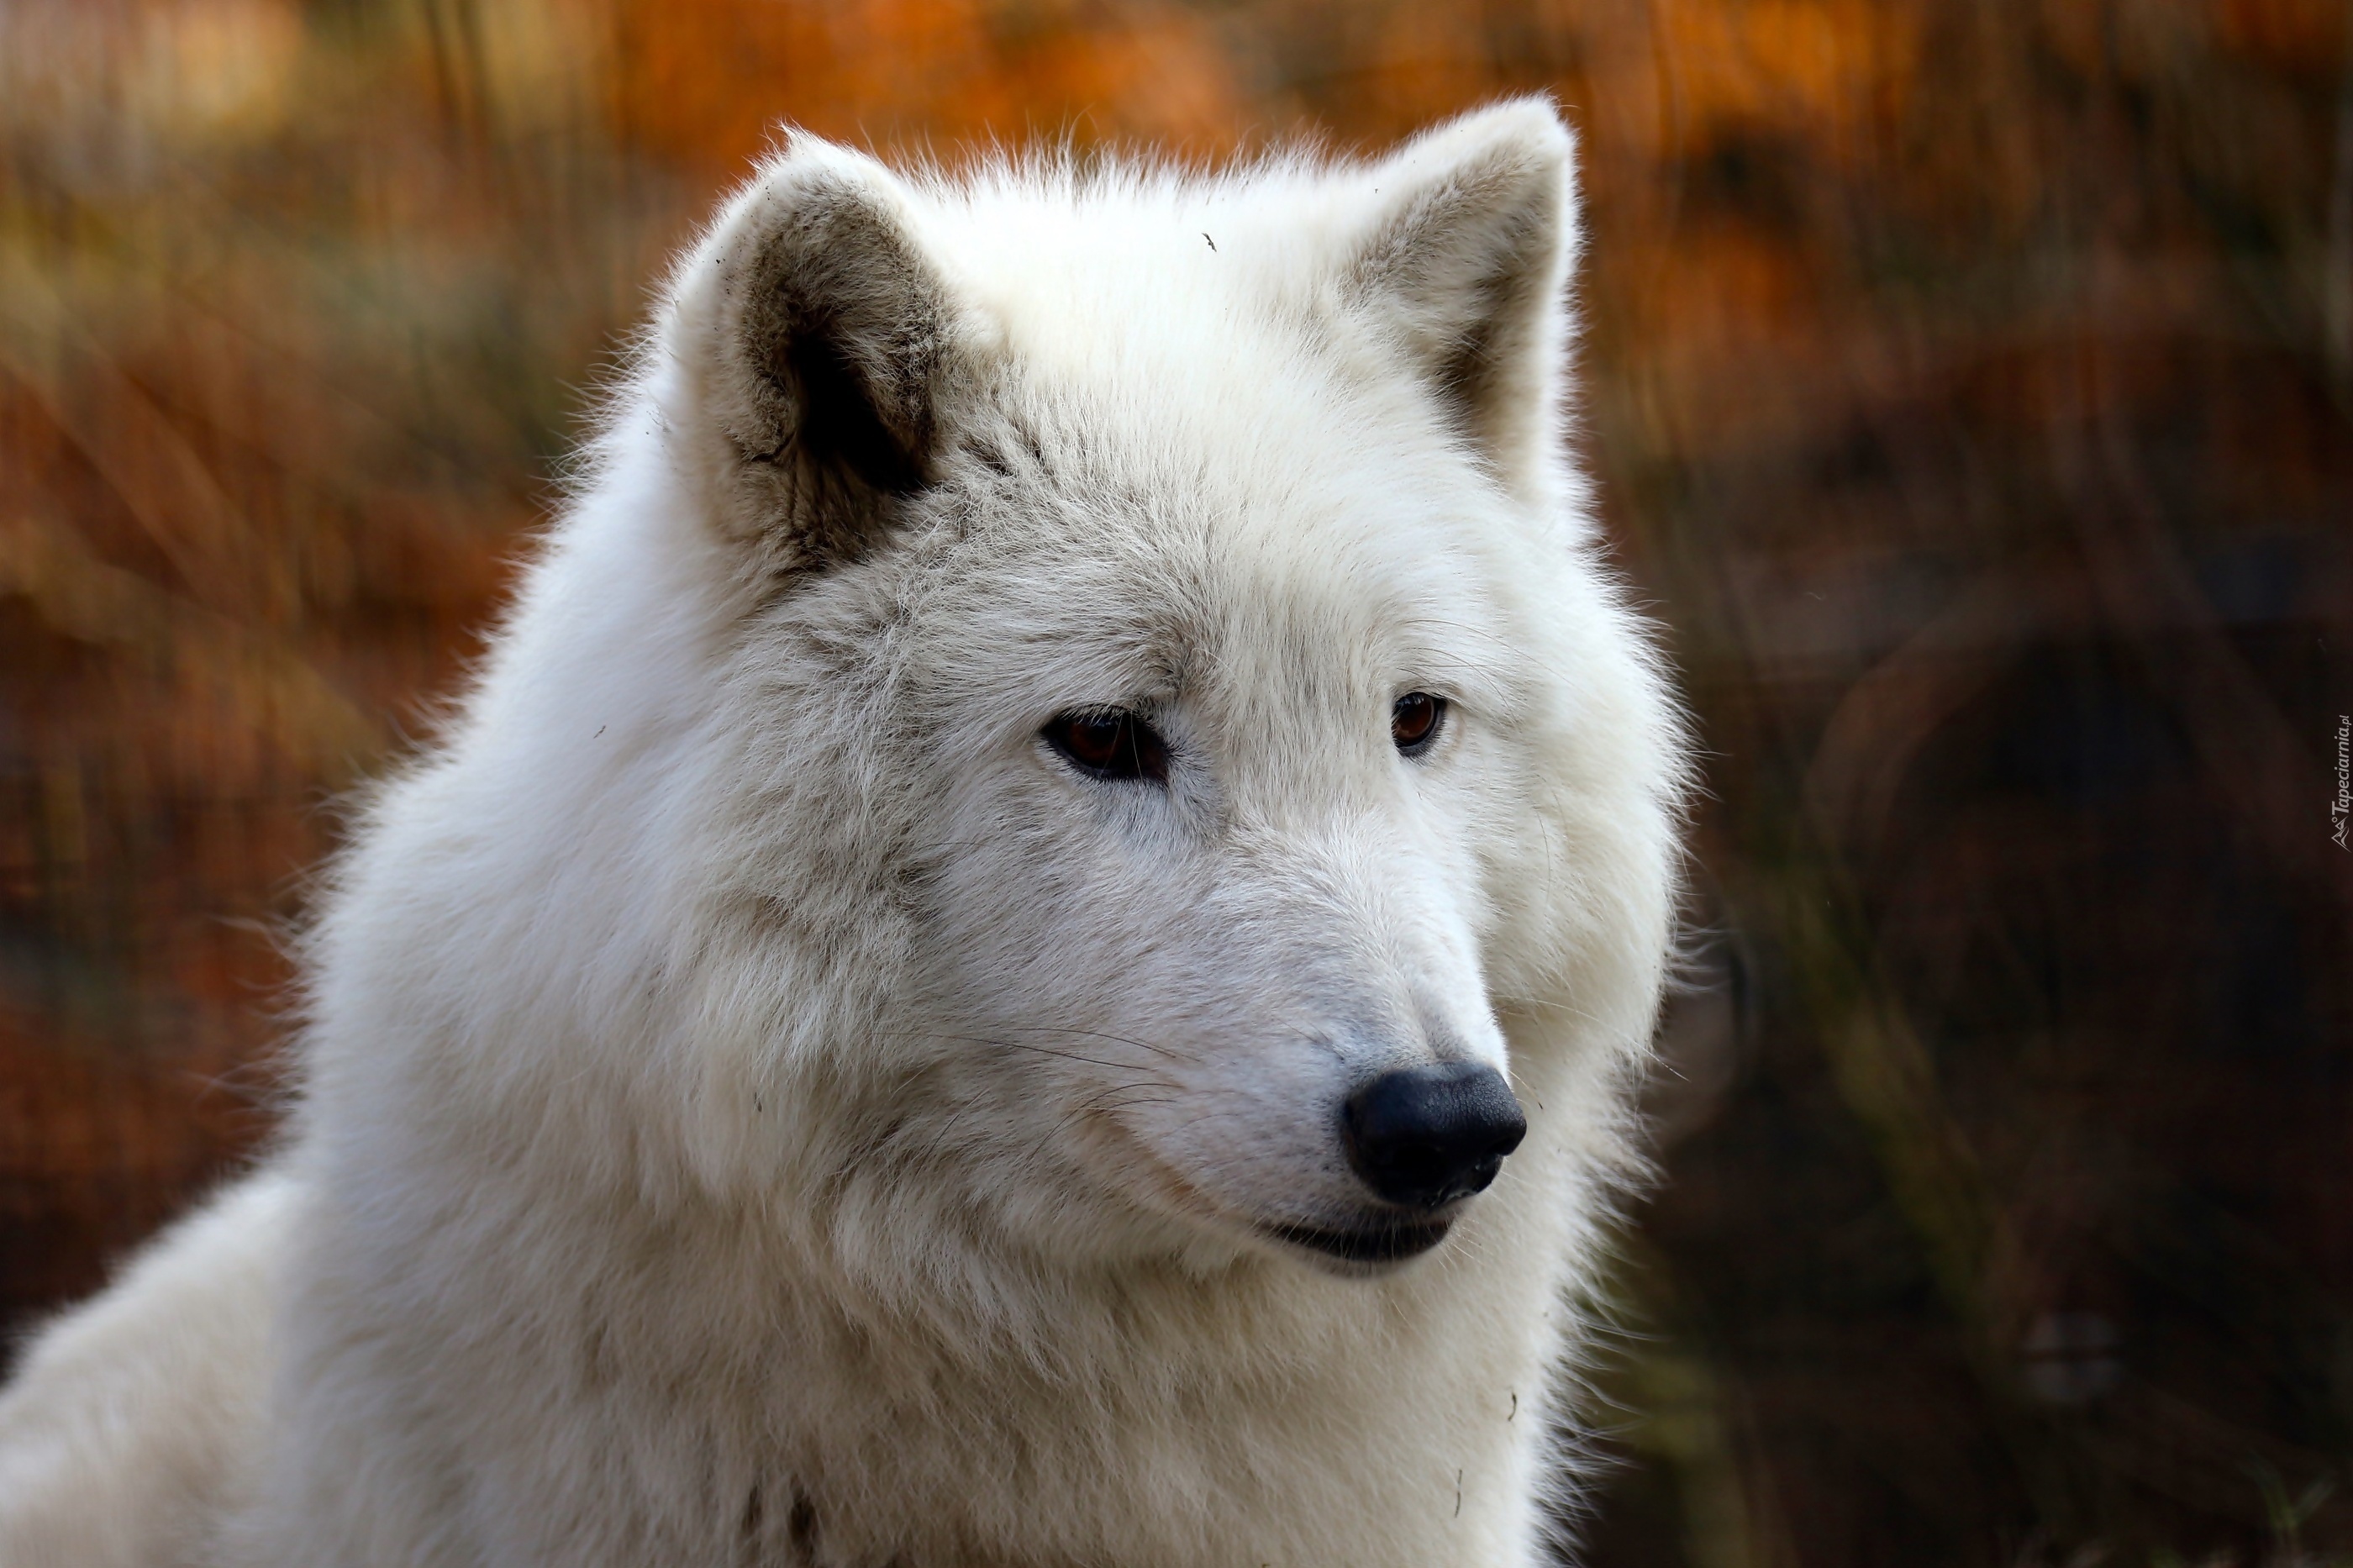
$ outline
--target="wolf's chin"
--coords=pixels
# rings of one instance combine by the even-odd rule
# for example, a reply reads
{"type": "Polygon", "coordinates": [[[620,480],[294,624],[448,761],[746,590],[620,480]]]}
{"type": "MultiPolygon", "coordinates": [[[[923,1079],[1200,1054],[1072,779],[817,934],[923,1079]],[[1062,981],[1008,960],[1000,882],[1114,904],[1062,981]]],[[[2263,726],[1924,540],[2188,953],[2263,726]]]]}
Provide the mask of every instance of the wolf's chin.
{"type": "Polygon", "coordinates": [[[1345,1265],[1340,1271],[1353,1275],[1371,1274],[1418,1257],[1440,1245],[1449,1232],[1453,1219],[1449,1218],[1390,1219],[1358,1228],[1328,1228],[1300,1224],[1270,1225],[1261,1228],[1267,1237],[1313,1255],[1319,1263],[1345,1265]]]}

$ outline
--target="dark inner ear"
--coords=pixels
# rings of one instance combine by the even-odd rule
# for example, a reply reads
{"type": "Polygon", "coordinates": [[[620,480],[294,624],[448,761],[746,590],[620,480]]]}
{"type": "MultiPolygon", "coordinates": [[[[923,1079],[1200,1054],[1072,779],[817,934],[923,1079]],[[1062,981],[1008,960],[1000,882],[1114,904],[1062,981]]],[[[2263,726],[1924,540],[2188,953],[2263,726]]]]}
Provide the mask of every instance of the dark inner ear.
{"type": "MultiPolygon", "coordinates": [[[[816,465],[838,466],[876,491],[893,497],[907,497],[926,482],[921,455],[885,424],[876,398],[835,336],[836,322],[811,321],[784,340],[780,358],[802,412],[797,441],[803,459],[816,465]]],[[[921,428],[907,433],[920,442],[929,434],[921,428]]]]}
{"type": "Polygon", "coordinates": [[[1497,272],[1481,279],[1468,290],[1468,311],[1452,349],[1434,368],[1433,377],[1441,395],[1453,408],[1466,436],[1477,441],[1488,437],[1487,416],[1507,328],[1504,324],[1519,302],[1514,298],[1515,279],[1508,272],[1497,272]]]}
{"type": "Polygon", "coordinates": [[[1422,188],[1398,194],[1396,211],[1369,235],[1347,286],[1363,307],[1395,328],[1439,395],[1443,411],[1506,475],[1517,475],[1540,460],[1547,428],[1545,395],[1546,357],[1560,347],[1548,309],[1550,291],[1560,285],[1566,237],[1565,148],[1499,146],[1424,180],[1422,188]]]}
{"type": "Polygon", "coordinates": [[[751,522],[771,569],[792,574],[858,559],[879,545],[905,516],[904,501],[930,482],[947,333],[945,303],[937,279],[907,235],[853,184],[819,179],[783,187],[759,231],[721,280],[733,307],[722,310],[720,353],[732,374],[722,374],[721,424],[734,442],[751,522]]]}

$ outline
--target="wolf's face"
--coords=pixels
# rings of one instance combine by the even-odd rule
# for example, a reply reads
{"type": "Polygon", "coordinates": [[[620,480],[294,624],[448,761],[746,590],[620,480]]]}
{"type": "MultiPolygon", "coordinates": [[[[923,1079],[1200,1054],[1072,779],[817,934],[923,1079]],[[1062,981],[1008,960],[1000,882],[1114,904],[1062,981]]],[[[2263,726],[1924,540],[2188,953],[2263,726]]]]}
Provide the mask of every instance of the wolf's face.
{"type": "MultiPolygon", "coordinates": [[[[1303,411],[1255,396],[1200,420],[1256,446],[1188,451],[1160,471],[1065,475],[1028,457],[975,463],[959,502],[973,530],[912,597],[903,702],[930,809],[915,837],[924,890],[918,973],[936,1026],[976,1042],[1003,1091],[996,1112],[1030,1142],[1055,1144],[1147,1207],[1356,1263],[1392,1260],[1435,1245],[1458,1205],[1488,1183],[1524,1131],[1482,961],[1496,918],[1492,860],[1539,788],[1514,747],[1530,697],[1512,666],[1512,598],[1491,560],[1458,546],[1462,499],[1486,488],[1466,461],[1433,448],[1409,461],[1335,445],[1326,426],[1345,392],[1330,387],[1303,411]]],[[[1039,433],[1040,449],[1078,450],[1081,432],[1039,433]]]]}
{"type": "Polygon", "coordinates": [[[1457,123],[1369,169],[1090,195],[1025,212],[1006,188],[912,188],[869,161],[806,142],[769,166],[681,274],[663,399],[674,450],[742,562],[745,609],[730,663],[740,753],[716,773],[746,782],[723,806],[744,965],[760,963],[761,930],[868,981],[857,1061],[832,1069],[857,1133],[827,1145],[838,1192],[923,1164],[898,1191],[955,1192],[972,1216],[1071,1257],[1267,1248],[1327,1267],[1366,1270],[1427,1251],[1501,1170],[1527,1129],[1499,1011],[1536,1002],[1595,911],[1581,898],[1579,783],[1648,699],[1647,672],[1581,551],[1556,448],[1564,282],[1572,245],[1568,139],[1546,109],[1520,103],[1457,123]]]}

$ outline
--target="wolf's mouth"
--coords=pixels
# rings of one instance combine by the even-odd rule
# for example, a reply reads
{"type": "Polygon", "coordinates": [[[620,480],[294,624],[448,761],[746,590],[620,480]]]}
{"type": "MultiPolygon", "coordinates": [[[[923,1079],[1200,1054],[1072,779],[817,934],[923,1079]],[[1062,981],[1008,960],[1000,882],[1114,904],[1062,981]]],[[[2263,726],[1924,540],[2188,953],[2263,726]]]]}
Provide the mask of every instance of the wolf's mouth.
{"type": "Polygon", "coordinates": [[[1395,1220],[1359,1229],[1332,1229],[1293,1224],[1267,1226],[1265,1232],[1275,1239],[1343,1261],[1360,1264],[1379,1264],[1401,1261],[1419,1255],[1437,1246],[1447,1236],[1451,1219],[1395,1220]]]}

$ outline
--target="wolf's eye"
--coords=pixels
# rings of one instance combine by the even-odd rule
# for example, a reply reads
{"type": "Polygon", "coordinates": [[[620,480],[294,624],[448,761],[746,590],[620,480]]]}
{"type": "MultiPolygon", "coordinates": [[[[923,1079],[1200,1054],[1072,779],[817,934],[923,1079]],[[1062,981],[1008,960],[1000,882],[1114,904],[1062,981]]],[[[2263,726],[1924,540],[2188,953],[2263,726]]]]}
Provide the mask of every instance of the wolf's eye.
{"type": "Polygon", "coordinates": [[[1168,775],[1168,752],[1165,741],[1143,717],[1125,710],[1097,709],[1071,711],[1055,717],[1041,733],[1057,753],[1091,776],[1106,780],[1147,780],[1165,783],[1168,775]]]}
{"type": "Polygon", "coordinates": [[[1392,738],[1399,752],[1409,757],[1419,756],[1429,750],[1440,731],[1447,707],[1445,699],[1417,690],[1398,698],[1392,708],[1392,738]]]}

